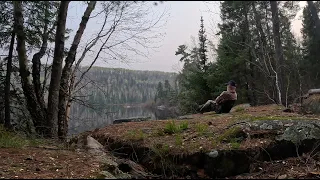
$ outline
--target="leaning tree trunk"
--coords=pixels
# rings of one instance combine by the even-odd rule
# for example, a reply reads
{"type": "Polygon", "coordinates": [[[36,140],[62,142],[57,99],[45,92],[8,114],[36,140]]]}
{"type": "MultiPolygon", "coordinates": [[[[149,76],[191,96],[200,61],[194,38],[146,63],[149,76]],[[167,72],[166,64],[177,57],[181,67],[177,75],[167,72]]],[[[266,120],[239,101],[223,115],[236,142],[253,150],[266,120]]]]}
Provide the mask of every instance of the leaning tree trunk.
{"type": "Polygon", "coordinates": [[[278,76],[278,89],[280,90],[278,99],[278,103],[281,104],[284,102],[284,96],[280,95],[285,92],[284,81],[283,69],[284,61],[282,45],[280,37],[280,23],[278,13],[278,8],[277,1],[270,1],[271,6],[272,18],[273,30],[273,34],[275,49],[276,70],[276,76],[278,76]]]}
{"type": "Polygon", "coordinates": [[[92,11],[94,10],[96,3],[96,1],[90,1],[85,11],[78,29],[73,41],[72,45],[65,60],[65,65],[62,72],[62,76],[60,84],[59,98],[59,102],[58,125],[58,134],[59,138],[63,139],[66,137],[68,128],[68,117],[66,109],[69,109],[71,104],[69,103],[68,99],[69,83],[71,72],[71,67],[75,60],[76,54],[77,49],[84,31],[86,28],[86,26],[92,11]]]}
{"type": "Polygon", "coordinates": [[[49,87],[48,103],[47,116],[47,123],[50,128],[50,131],[48,131],[48,136],[53,138],[57,137],[58,106],[59,98],[60,81],[61,77],[62,67],[62,63],[64,54],[65,32],[66,22],[68,7],[70,1],[61,1],[59,12],[57,20],[57,27],[55,39],[55,45],[53,62],[52,64],[51,79],[49,87]]]}
{"type": "Polygon", "coordinates": [[[7,60],[7,68],[5,84],[5,122],[4,124],[5,128],[10,129],[11,129],[11,120],[10,116],[11,112],[10,107],[10,84],[12,68],[12,60],[13,52],[15,37],[15,32],[13,31],[11,36],[11,40],[9,50],[9,54],[7,60]]]}
{"type": "Polygon", "coordinates": [[[39,104],[32,84],[30,78],[30,72],[28,69],[28,63],[26,54],[25,41],[25,36],[23,24],[23,19],[21,1],[13,1],[14,7],[14,32],[16,33],[17,39],[17,47],[16,47],[18,54],[19,64],[19,68],[21,79],[21,81],[23,92],[27,102],[27,107],[30,114],[32,118],[35,129],[38,134],[45,134],[47,129],[45,126],[45,113],[39,104]]]}

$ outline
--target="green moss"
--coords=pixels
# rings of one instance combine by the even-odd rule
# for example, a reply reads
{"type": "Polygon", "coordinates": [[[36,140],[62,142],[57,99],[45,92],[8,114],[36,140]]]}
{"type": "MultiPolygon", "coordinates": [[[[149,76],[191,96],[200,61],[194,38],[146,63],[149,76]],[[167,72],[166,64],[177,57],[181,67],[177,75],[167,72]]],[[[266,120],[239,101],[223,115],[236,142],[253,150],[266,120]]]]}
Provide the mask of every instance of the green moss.
{"type": "Polygon", "coordinates": [[[235,112],[242,112],[246,109],[243,107],[236,107],[234,111],[235,112]]]}
{"type": "Polygon", "coordinates": [[[221,135],[216,139],[220,142],[238,142],[242,140],[241,135],[243,132],[241,128],[239,127],[234,127],[232,128],[231,128],[227,130],[221,135]]]}
{"type": "Polygon", "coordinates": [[[317,120],[313,118],[297,117],[280,116],[271,116],[273,115],[267,116],[254,116],[250,114],[240,114],[242,115],[238,115],[234,116],[235,121],[242,121],[247,120],[251,121],[268,120],[317,120]]]}
{"type": "Polygon", "coordinates": [[[236,115],[234,118],[235,122],[236,121],[251,120],[251,118],[254,117],[250,114],[243,114],[239,115],[236,115]]]}
{"type": "Polygon", "coordinates": [[[230,144],[232,149],[239,149],[240,147],[240,143],[238,142],[231,142],[231,144],[230,144]]]}
{"type": "Polygon", "coordinates": [[[278,116],[252,116],[250,119],[250,121],[268,120],[317,120],[313,118],[307,118],[309,119],[302,117],[294,117],[278,116]]]}

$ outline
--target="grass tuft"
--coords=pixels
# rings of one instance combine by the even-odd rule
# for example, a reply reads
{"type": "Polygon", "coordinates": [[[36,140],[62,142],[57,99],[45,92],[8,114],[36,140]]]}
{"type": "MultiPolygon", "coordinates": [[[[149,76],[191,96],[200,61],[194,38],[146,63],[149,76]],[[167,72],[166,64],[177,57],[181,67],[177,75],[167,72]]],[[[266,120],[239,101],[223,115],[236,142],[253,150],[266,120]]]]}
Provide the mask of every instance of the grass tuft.
{"type": "Polygon", "coordinates": [[[179,133],[187,129],[188,129],[188,122],[185,122],[187,121],[180,123],[182,124],[178,124],[173,120],[168,122],[167,122],[163,131],[164,133],[168,134],[172,134],[179,133]]]}
{"type": "Polygon", "coordinates": [[[208,128],[208,124],[201,123],[197,123],[199,124],[196,124],[196,132],[200,133],[201,134],[205,133],[206,131],[207,133],[208,128]]]}
{"type": "Polygon", "coordinates": [[[16,148],[20,148],[25,146],[28,145],[28,140],[24,137],[17,134],[16,133],[7,131],[1,124],[0,127],[0,147],[3,148],[7,148],[11,147],[16,148]]]}

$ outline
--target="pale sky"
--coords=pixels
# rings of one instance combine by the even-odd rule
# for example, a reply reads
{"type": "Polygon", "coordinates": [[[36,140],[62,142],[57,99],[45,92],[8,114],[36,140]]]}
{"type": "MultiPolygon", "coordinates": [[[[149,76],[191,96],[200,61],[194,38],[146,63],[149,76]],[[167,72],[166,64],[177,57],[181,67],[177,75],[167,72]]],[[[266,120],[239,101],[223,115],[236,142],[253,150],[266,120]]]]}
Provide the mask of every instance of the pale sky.
{"type": "MultiPolygon", "coordinates": [[[[198,33],[200,26],[200,17],[203,16],[205,29],[206,29],[207,35],[214,43],[217,43],[217,39],[214,35],[217,31],[217,25],[220,21],[220,17],[219,2],[217,1],[206,2],[202,1],[167,1],[159,5],[152,7],[154,12],[159,14],[166,10],[165,18],[161,23],[164,25],[156,31],[165,34],[159,42],[160,47],[155,50],[157,51],[151,51],[149,56],[146,58],[139,57],[139,62],[125,63],[121,63],[118,61],[100,61],[95,65],[101,66],[117,68],[119,67],[128,69],[141,70],[152,70],[170,72],[177,72],[181,69],[182,65],[179,61],[179,57],[174,55],[178,46],[184,44],[191,45],[192,43],[191,36],[198,38],[198,33]]],[[[73,29],[74,31],[78,28],[82,15],[86,7],[82,2],[71,1],[69,7],[67,23],[67,27],[73,29]]],[[[301,27],[301,20],[299,20],[300,11],[295,19],[292,23],[292,29],[295,35],[299,35],[301,27]]],[[[97,26],[98,27],[99,20],[95,20],[90,22],[85,32],[86,35],[97,26]]],[[[82,40],[84,42],[88,41],[88,36],[84,36],[82,40]]],[[[73,39],[75,31],[69,36],[73,39]]],[[[86,58],[86,63],[90,62],[90,58],[86,58]]],[[[300,2],[301,6],[305,4],[305,2],[300,2]]]]}

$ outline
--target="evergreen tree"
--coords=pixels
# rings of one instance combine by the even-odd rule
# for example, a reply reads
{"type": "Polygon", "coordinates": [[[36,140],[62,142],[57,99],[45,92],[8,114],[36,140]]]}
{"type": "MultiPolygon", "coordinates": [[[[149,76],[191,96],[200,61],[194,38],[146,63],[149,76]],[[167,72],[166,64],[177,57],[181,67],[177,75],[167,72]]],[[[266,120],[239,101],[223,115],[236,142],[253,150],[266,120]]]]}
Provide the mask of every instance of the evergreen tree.
{"type": "MultiPolygon", "coordinates": [[[[312,17],[312,13],[311,12],[308,4],[304,7],[303,11],[302,30],[301,30],[303,37],[302,48],[303,46],[303,63],[301,63],[303,72],[304,77],[305,75],[305,80],[310,84],[309,88],[318,88],[317,86],[320,82],[320,77],[319,79],[317,75],[318,73],[318,68],[320,65],[320,38],[316,30],[316,24],[312,17]]],[[[319,9],[318,12],[319,14],[319,9]]]]}
{"type": "Polygon", "coordinates": [[[155,99],[155,101],[156,103],[158,99],[159,100],[163,99],[164,95],[164,92],[162,82],[159,82],[157,88],[155,99]]]}
{"type": "Polygon", "coordinates": [[[179,84],[181,87],[181,92],[179,96],[180,105],[183,111],[190,112],[195,110],[198,106],[198,105],[203,103],[209,99],[212,99],[211,93],[211,89],[209,87],[207,83],[207,78],[208,74],[207,70],[209,66],[208,59],[206,54],[207,50],[207,44],[206,46],[207,41],[203,24],[203,17],[200,22],[199,39],[199,47],[192,47],[190,51],[186,45],[180,45],[176,51],[175,55],[181,55],[180,61],[184,62],[183,68],[179,75],[179,84]]]}
{"type": "Polygon", "coordinates": [[[199,50],[198,48],[200,61],[201,69],[205,72],[207,69],[207,63],[208,59],[206,54],[207,52],[207,44],[206,46],[207,40],[207,36],[206,38],[205,31],[203,22],[203,18],[201,15],[201,20],[200,29],[198,34],[199,38],[199,50]]]}

